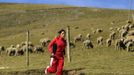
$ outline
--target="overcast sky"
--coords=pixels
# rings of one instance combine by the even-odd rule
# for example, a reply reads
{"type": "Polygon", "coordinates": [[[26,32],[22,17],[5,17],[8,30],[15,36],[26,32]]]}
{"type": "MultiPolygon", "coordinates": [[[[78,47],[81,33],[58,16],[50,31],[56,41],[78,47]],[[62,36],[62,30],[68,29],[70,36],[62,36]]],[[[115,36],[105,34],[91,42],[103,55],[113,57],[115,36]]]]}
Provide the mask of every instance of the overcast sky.
{"type": "Polygon", "coordinates": [[[89,7],[94,7],[105,8],[109,8],[124,9],[130,9],[131,6],[133,10],[134,8],[134,0],[0,0],[0,2],[6,2],[11,3],[9,2],[14,3],[27,3],[42,4],[55,4],[70,5],[76,6],[89,7]]]}

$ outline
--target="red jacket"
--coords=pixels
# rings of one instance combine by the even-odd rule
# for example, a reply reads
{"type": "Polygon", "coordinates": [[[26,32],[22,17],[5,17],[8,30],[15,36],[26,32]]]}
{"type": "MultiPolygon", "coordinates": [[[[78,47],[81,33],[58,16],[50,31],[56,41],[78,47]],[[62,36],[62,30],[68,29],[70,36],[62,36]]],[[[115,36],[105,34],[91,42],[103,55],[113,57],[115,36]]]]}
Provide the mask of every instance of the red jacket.
{"type": "Polygon", "coordinates": [[[61,37],[59,36],[55,38],[49,43],[48,48],[49,52],[52,53],[53,52],[52,47],[53,49],[53,44],[56,44],[57,45],[57,49],[55,55],[53,55],[60,59],[61,57],[62,59],[65,53],[66,41],[67,40],[65,40],[61,37]]]}

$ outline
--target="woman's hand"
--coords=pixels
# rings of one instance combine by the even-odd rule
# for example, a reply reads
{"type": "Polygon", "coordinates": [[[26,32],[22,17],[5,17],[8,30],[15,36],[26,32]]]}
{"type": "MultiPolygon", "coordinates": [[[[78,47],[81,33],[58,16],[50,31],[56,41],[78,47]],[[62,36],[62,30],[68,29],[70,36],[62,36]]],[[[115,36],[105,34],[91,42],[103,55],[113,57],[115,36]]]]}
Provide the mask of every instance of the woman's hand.
{"type": "Polygon", "coordinates": [[[53,56],[54,56],[54,53],[50,54],[53,56]]]}
{"type": "Polygon", "coordinates": [[[54,57],[54,53],[53,54],[52,52],[51,57],[54,57]]]}

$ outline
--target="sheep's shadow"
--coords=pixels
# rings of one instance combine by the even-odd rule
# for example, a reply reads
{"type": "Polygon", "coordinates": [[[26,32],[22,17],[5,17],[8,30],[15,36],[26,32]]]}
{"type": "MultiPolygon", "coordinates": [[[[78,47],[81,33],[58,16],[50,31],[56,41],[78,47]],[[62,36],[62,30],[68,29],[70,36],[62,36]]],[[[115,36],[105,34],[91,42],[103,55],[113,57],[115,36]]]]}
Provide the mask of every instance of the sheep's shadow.
{"type": "Polygon", "coordinates": [[[63,70],[63,75],[75,75],[73,74],[78,75],[84,75],[86,74],[82,72],[78,73],[78,71],[85,69],[83,68],[74,68],[76,69],[67,70],[63,70]]]}

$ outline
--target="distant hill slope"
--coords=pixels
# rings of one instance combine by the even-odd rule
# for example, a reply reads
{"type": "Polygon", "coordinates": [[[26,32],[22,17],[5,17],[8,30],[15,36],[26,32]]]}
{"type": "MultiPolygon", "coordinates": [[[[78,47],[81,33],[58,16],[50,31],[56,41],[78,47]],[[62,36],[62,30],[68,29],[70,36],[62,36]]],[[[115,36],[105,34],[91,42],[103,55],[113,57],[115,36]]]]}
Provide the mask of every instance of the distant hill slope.
{"type": "MultiPolygon", "coordinates": [[[[42,30],[49,30],[47,31],[54,29],[54,31],[57,29],[62,28],[64,28],[68,25],[72,27],[79,26],[80,28],[81,33],[83,33],[83,31],[81,30],[85,29],[87,33],[86,26],[90,27],[91,25],[92,27],[93,28],[88,28],[89,31],[94,28],[103,27],[101,28],[107,29],[112,21],[114,21],[116,22],[116,26],[121,26],[127,20],[128,16],[128,11],[126,10],[117,10],[109,9],[93,8],[79,7],[75,7],[56,5],[41,5],[23,4],[0,4],[0,29],[1,27],[0,33],[0,37],[3,37],[11,35],[15,35],[19,33],[23,33],[28,29],[35,31],[32,29],[39,29],[42,31],[38,31],[39,34],[39,32],[43,32],[42,30]],[[47,28],[44,27],[47,26],[47,28]],[[51,29],[48,29],[49,28],[51,29]]],[[[50,35],[47,36],[54,36],[54,34],[50,35]]],[[[74,36],[77,33],[73,33],[74,36]]],[[[74,31],[72,30],[72,32],[76,32],[74,31]]]]}
{"type": "Polygon", "coordinates": [[[21,10],[29,10],[38,9],[47,8],[45,9],[52,8],[61,8],[66,7],[70,7],[72,6],[59,5],[54,5],[40,4],[29,4],[17,3],[19,4],[13,3],[0,3],[0,8],[4,9],[8,9],[21,10]]]}

